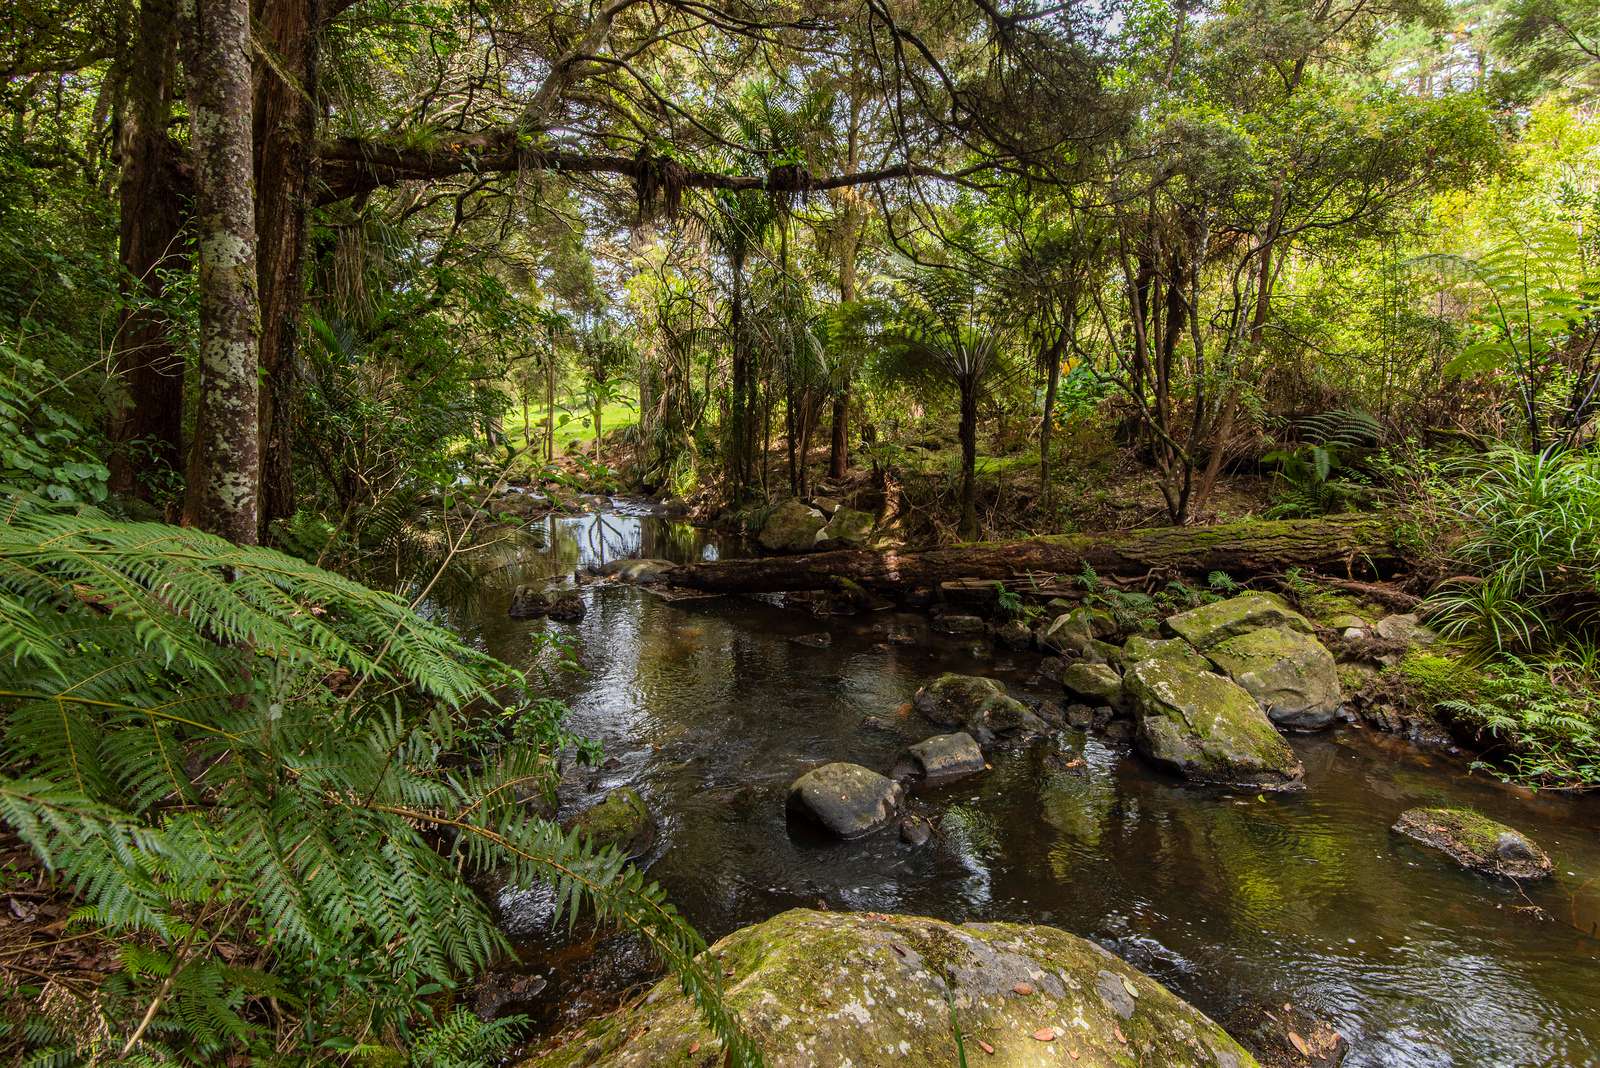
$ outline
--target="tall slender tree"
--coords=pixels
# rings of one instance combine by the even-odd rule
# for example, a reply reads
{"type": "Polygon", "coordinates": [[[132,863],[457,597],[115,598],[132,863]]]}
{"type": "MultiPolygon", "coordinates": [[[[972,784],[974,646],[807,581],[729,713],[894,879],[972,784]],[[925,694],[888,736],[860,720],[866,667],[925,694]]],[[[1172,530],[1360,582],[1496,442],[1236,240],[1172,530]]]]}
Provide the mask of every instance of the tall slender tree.
{"type": "Polygon", "coordinates": [[[250,0],[183,0],[184,48],[194,166],[200,333],[200,395],[194,445],[190,455],[183,522],[245,544],[256,544],[260,474],[258,428],[259,396],[259,306],[256,271],[256,226],[252,168],[250,0]]]}

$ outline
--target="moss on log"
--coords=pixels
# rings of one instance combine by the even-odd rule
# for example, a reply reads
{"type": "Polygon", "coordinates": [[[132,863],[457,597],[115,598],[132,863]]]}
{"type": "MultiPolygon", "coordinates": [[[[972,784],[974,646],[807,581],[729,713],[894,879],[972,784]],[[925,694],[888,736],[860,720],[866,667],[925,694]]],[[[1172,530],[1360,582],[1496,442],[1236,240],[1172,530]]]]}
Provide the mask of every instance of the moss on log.
{"type": "Polygon", "coordinates": [[[1153,571],[1195,576],[1221,570],[1236,578],[1284,571],[1291,567],[1349,575],[1383,575],[1403,562],[1394,544],[1392,519],[1380,513],[1285,520],[1247,520],[1209,526],[1150,528],[1048,537],[1006,542],[980,542],[923,551],[842,550],[787,557],[716,561],[678,566],[669,575],[670,584],[714,593],[769,592],[836,588],[845,582],[880,591],[902,591],[962,578],[1008,581],[1027,575],[1076,575],[1086,564],[1105,576],[1141,576],[1153,571]]]}

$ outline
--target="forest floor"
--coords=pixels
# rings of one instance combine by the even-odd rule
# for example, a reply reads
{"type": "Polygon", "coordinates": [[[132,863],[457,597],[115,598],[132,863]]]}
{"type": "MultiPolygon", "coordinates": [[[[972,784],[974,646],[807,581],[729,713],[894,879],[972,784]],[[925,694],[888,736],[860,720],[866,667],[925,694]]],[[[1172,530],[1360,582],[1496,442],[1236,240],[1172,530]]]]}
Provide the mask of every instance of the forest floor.
{"type": "MultiPolygon", "coordinates": [[[[981,438],[976,465],[977,507],[986,538],[1008,538],[1169,525],[1170,520],[1157,471],[1135,450],[1117,445],[1101,435],[1059,436],[1053,447],[1049,496],[1042,492],[1037,441],[981,438]]],[[[960,515],[960,449],[952,429],[937,428],[904,441],[853,452],[845,479],[827,478],[829,454],[826,434],[819,434],[807,460],[806,496],[831,496],[850,506],[876,512],[885,506],[897,541],[927,545],[955,541],[960,515]]],[[[1206,507],[1189,521],[1203,525],[1258,515],[1272,503],[1274,487],[1271,476],[1249,471],[1225,472],[1206,507]]],[[[573,462],[562,463],[561,437],[558,431],[558,464],[592,492],[615,492],[628,486],[636,448],[626,420],[613,424],[608,410],[602,454],[609,484],[603,485],[573,462]]],[[[777,436],[757,469],[757,484],[771,502],[791,495],[786,440],[777,436]]],[[[697,521],[712,523],[725,507],[718,483],[704,483],[687,497],[697,521]]],[[[592,437],[580,453],[592,459],[592,437]]],[[[653,496],[671,496],[663,487],[653,496]]]]}

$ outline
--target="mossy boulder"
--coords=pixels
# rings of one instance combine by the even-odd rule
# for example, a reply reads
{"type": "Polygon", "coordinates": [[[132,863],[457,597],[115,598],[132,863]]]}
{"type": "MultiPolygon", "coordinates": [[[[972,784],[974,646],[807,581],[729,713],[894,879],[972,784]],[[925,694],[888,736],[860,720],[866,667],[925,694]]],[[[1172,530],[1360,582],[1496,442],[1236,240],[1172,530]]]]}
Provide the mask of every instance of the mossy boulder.
{"type": "Polygon", "coordinates": [[[1532,880],[1549,876],[1553,867],[1549,857],[1530,839],[1515,829],[1468,810],[1447,808],[1414,808],[1403,813],[1393,827],[1395,831],[1444,852],[1463,867],[1486,874],[1521,880],[1532,880]]]}
{"type": "Polygon", "coordinates": [[[630,858],[637,858],[648,852],[655,839],[656,831],[655,820],[638,791],[629,786],[612,791],[597,804],[576,815],[568,824],[568,828],[575,826],[596,846],[615,848],[630,858]]]}
{"type": "Polygon", "coordinates": [[[1092,705],[1103,705],[1118,709],[1124,706],[1123,678],[1109,665],[1079,661],[1068,665],[1061,671],[1061,681],[1066,692],[1092,705]]]}
{"type": "Polygon", "coordinates": [[[791,812],[809,819],[839,837],[848,839],[863,836],[884,826],[897,816],[903,800],[903,790],[897,782],[860,765],[843,762],[833,762],[814,769],[801,776],[791,785],[787,803],[791,812]]]}
{"type": "Polygon", "coordinates": [[[1229,638],[1263,628],[1278,627],[1310,634],[1314,629],[1304,616],[1290,608],[1282,598],[1270,593],[1253,592],[1205,605],[1169,617],[1164,623],[1170,633],[1185,640],[1202,652],[1229,638]]]}
{"type": "Polygon", "coordinates": [[[1211,663],[1182,638],[1161,639],[1140,635],[1135,635],[1128,638],[1117,654],[1115,662],[1124,670],[1143,660],[1157,658],[1174,660],[1203,671],[1212,669],[1211,663]]]}
{"type": "Polygon", "coordinates": [[[1247,632],[1224,640],[1210,647],[1206,654],[1219,670],[1250,693],[1276,725],[1297,730],[1320,730],[1332,724],[1340,713],[1343,701],[1336,663],[1331,653],[1314,637],[1289,628],[1271,627],[1247,632]]]}
{"type": "Polygon", "coordinates": [[[809,551],[814,547],[819,533],[828,522],[820,512],[795,499],[788,499],[777,505],[769,514],[762,525],[757,540],[762,547],[772,552],[792,553],[809,551]]]}
{"type": "Polygon", "coordinates": [[[818,546],[828,548],[842,546],[857,548],[866,546],[870,540],[876,524],[874,516],[864,511],[841,506],[836,508],[816,538],[818,546]]]}
{"type": "Polygon", "coordinates": [[[1152,658],[1133,665],[1124,676],[1124,686],[1137,719],[1136,744],[1149,759],[1192,780],[1270,790],[1299,788],[1304,767],[1251,695],[1233,681],[1170,659],[1152,658]]]}
{"type": "Polygon", "coordinates": [[[1091,643],[1104,640],[1116,635],[1119,627],[1110,613],[1083,605],[1057,616],[1039,633],[1038,641],[1042,649],[1049,652],[1082,654],[1091,643]]]}
{"type": "MultiPolygon", "coordinates": [[[[920,1068],[949,1068],[962,1060],[952,1024],[960,1026],[967,1062],[1000,1068],[1034,1068],[1045,1065],[1102,1068],[1160,1065],[1164,1068],[1257,1068],[1257,1061],[1209,1018],[1151,979],[1093,943],[1049,926],[995,923],[957,925],[929,918],[795,909],[731,934],[708,951],[722,973],[726,1001],[771,1068],[863,1068],[889,1064],[920,1068]]],[[[520,1068],[710,1068],[723,1063],[724,1052],[672,978],[664,979],[639,1002],[557,1041],[520,1068]]]]}
{"type": "Polygon", "coordinates": [[[1044,733],[1048,727],[1037,715],[1008,694],[1001,683],[989,678],[946,673],[919,689],[913,697],[913,707],[934,725],[963,729],[981,739],[985,734],[1002,735],[1019,731],[1044,733]]]}

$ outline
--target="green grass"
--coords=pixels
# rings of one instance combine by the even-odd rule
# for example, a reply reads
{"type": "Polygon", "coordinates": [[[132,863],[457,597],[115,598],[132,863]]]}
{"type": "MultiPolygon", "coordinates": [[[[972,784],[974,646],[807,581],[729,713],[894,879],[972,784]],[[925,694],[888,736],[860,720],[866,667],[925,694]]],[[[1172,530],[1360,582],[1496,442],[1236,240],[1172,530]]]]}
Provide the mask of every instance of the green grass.
{"type": "MultiPolygon", "coordinates": [[[[577,450],[592,454],[594,435],[591,416],[586,406],[578,399],[563,407],[559,402],[556,409],[557,426],[554,437],[557,456],[577,450]],[[564,425],[560,421],[564,415],[568,419],[564,425]]],[[[636,425],[638,418],[635,400],[630,396],[604,405],[602,412],[602,431],[608,434],[616,430],[636,425]]],[[[524,424],[521,406],[516,404],[506,414],[503,430],[512,444],[521,445],[524,440],[524,424]]],[[[544,405],[530,405],[528,415],[534,447],[541,455],[546,415],[544,405]]]]}

